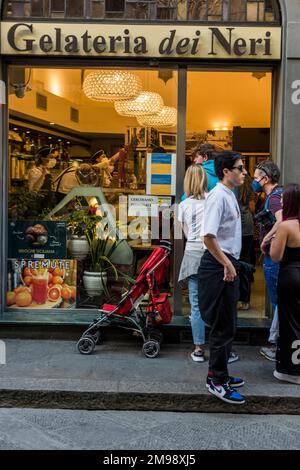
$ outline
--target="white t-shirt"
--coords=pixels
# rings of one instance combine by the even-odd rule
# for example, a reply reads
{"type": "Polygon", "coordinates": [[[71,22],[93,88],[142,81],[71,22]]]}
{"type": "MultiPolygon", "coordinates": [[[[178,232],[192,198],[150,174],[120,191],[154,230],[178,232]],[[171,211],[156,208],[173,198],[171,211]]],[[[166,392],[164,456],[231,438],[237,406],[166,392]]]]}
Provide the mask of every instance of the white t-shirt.
{"type": "Polygon", "coordinates": [[[178,207],[178,221],[185,224],[188,230],[187,237],[187,243],[186,248],[198,248],[203,249],[205,248],[203,242],[201,238],[201,231],[203,222],[205,199],[197,199],[193,197],[189,197],[180,203],[178,207]]]}
{"type": "Polygon", "coordinates": [[[46,174],[49,173],[47,170],[44,173],[40,167],[34,167],[29,170],[28,179],[28,184],[30,192],[32,190],[39,191],[42,187],[44,183],[46,174]]]}
{"type": "Polygon", "coordinates": [[[234,258],[239,259],[241,250],[242,237],[241,216],[239,206],[235,194],[231,190],[221,183],[218,183],[209,193],[205,201],[203,228],[201,232],[202,236],[209,235],[215,236],[219,244],[222,251],[233,256],[234,258]]]}

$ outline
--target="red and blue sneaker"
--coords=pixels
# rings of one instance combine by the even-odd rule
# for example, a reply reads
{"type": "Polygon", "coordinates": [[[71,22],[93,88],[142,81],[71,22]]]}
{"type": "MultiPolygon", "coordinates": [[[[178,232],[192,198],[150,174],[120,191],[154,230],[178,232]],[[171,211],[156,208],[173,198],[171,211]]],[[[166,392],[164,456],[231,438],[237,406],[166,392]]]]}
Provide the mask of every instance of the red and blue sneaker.
{"type": "Polygon", "coordinates": [[[225,402],[233,404],[237,404],[240,405],[245,403],[245,397],[239,393],[229,385],[229,380],[225,383],[221,384],[214,383],[214,382],[215,381],[211,380],[208,390],[209,392],[218,398],[225,402]]]}

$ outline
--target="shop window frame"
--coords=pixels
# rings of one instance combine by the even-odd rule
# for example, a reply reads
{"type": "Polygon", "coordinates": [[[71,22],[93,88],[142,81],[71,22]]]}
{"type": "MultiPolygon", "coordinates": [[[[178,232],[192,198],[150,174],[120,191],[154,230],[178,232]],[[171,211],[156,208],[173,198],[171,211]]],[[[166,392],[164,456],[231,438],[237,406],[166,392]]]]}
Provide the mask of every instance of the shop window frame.
{"type": "MultiPolygon", "coordinates": [[[[204,71],[232,71],[233,63],[213,63],[205,62],[197,64],[185,60],[178,62],[158,63],[152,66],[156,69],[161,68],[174,69],[178,73],[177,96],[178,110],[177,133],[177,154],[183,154],[185,150],[186,126],[187,72],[191,70],[204,71]]],[[[0,323],[3,315],[8,315],[5,304],[7,277],[6,267],[7,261],[7,235],[6,230],[8,218],[7,212],[8,194],[8,162],[6,156],[8,152],[8,131],[9,113],[6,106],[2,112],[2,119],[4,132],[2,136],[2,157],[2,178],[3,198],[4,202],[2,232],[3,239],[2,244],[2,256],[0,261],[2,278],[4,282],[1,287],[3,304],[0,305],[0,323]]],[[[9,57],[3,59],[3,76],[8,77],[8,65],[14,65],[36,67],[42,67],[73,68],[99,68],[99,64],[90,59],[81,60],[74,58],[69,58],[67,67],[65,58],[42,59],[36,58],[14,57],[12,61],[9,57]]],[[[149,61],[121,60],[113,60],[105,59],[101,62],[101,66],[114,68],[123,67],[129,69],[145,69],[149,67],[149,61]]],[[[176,202],[179,202],[182,191],[182,182],[184,177],[185,169],[182,159],[178,158],[176,172],[176,202]]],[[[177,240],[174,244],[174,250],[175,256],[173,262],[173,282],[179,271],[183,249],[183,240],[177,240]]],[[[179,317],[182,310],[182,291],[178,287],[173,290],[174,310],[174,315],[179,317]]],[[[252,71],[261,69],[262,63],[254,62],[250,64],[234,62],[234,71],[252,71]]],[[[278,68],[278,61],[270,61],[263,68],[272,72],[274,84],[278,68]]],[[[271,129],[275,130],[274,119],[274,89],[273,87],[272,101],[271,129]]],[[[72,313],[62,309],[53,309],[54,314],[72,315],[72,313]]],[[[81,314],[91,314],[94,309],[79,309],[81,314]]],[[[46,314],[43,309],[35,312],[46,314]]],[[[276,149],[272,148],[272,153],[276,154],[276,149]]],[[[24,310],[24,322],[26,322],[26,314],[24,310]]],[[[268,304],[265,311],[268,312],[268,304]]]]}

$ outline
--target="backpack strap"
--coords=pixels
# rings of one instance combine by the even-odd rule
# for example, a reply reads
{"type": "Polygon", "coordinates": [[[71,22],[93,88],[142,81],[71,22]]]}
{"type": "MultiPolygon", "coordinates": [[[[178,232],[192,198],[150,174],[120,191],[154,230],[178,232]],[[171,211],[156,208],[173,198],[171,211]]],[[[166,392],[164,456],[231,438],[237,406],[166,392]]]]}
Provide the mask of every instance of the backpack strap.
{"type": "Polygon", "coordinates": [[[267,197],[265,203],[265,210],[269,210],[269,201],[271,196],[276,195],[281,195],[283,191],[283,188],[281,187],[276,187],[267,197]]]}

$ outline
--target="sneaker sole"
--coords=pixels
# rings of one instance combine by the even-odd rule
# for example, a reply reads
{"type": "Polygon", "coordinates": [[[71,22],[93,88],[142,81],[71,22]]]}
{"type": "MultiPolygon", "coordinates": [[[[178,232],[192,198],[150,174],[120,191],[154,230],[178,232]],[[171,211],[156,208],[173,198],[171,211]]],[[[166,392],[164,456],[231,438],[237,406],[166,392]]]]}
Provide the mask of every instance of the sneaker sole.
{"type": "Polygon", "coordinates": [[[196,358],[191,355],[192,360],[195,362],[200,362],[198,363],[202,362],[201,363],[205,362],[205,358],[196,358]]]}
{"type": "Polygon", "coordinates": [[[283,381],[288,383],[292,383],[298,385],[300,385],[300,377],[294,376],[296,377],[291,376],[286,374],[280,373],[275,370],[273,373],[273,376],[278,380],[283,381]]]}
{"type": "MultiPolygon", "coordinates": [[[[245,384],[245,382],[243,382],[238,385],[231,385],[233,389],[234,387],[235,389],[243,387],[245,384]]],[[[207,384],[206,383],[206,387],[208,390],[210,386],[207,384]]]]}
{"type": "Polygon", "coordinates": [[[221,395],[215,394],[210,388],[208,389],[209,393],[223,401],[227,403],[237,405],[241,405],[246,403],[246,400],[238,401],[233,401],[229,400],[224,397],[219,396],[221,395]]]}
{"type": "Polygon", "coordinates": [[[276,362],[276,358],[272,359],[274,358],[271,358],[264,353],[265,352],[259,351],[262,356],[266,359],[272,362],[276,362]]]}

